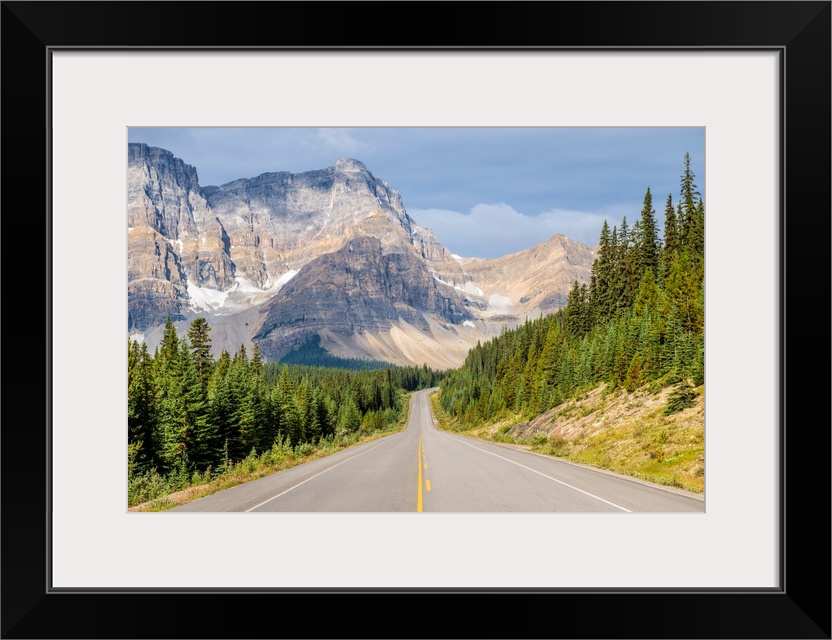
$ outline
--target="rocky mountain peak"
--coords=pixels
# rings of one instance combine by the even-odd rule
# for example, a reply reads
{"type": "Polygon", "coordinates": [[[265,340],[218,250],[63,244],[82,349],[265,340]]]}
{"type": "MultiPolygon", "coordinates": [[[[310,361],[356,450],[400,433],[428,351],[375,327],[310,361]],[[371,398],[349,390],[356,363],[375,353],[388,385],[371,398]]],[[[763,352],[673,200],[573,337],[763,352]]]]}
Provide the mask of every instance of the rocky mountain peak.
{"type": "Polygon", "coordinates": [[[336,160],[335,170],[339,172],[365,172],[369,173],[366,166],[360,161],[350,158],[340,158],[336,160]]]}
{"type": "Polygon", "coordinates": [[[199,187],[198,173],[195,167],[186,163],[181,159],[174,156],[170,151],[157,147],[152,147],[144,143],[128,143],[128,166],[136,167],[143,166],[154,169],[161,175],[166,177],[183,188],[198,191],[199,187]]]}

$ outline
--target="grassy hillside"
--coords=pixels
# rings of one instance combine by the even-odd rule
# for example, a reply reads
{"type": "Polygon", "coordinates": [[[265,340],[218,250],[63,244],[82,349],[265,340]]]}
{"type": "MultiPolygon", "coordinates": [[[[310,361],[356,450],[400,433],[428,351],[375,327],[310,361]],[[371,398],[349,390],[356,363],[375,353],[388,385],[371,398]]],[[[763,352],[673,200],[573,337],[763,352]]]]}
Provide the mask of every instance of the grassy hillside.
{"type": "Polygon", "coordinates": [[[486,425],[467,429],[443,410],[437,392],[431,396],[431,404],[439,427],[483,439],[527,446],[530,450],[668,486],[672,486],[699,493],[704,492],[704,385],[692,389],[692,406],[669,414],[665,413],[679,387],[674,386],[662,387],[656,383],[629,392],[620,388],[610,393],[604,384],[529,420],[519,416],[486,425]]]}

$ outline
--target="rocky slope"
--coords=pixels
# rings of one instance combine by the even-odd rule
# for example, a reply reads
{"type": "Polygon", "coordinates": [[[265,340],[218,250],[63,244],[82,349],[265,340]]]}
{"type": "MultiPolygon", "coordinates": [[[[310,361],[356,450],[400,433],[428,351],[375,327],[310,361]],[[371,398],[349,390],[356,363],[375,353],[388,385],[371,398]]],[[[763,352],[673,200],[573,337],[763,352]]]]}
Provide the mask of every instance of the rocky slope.
{"type": "Polygon", "coordinates": [[[257,340],[267,358],[274,360],[315,332],[321,336],[323,345],[337,355],[445,368],[459,366],[471,345],[499,334],[501,328],[561,307],[574,280],[587,283],[594,252],[559,235],[532,249],[495,260],[458,259],[429,231],[408,216],[400,194],[354,159],[341,158],[330,168],[300,173],[270,173],[217,186],[200,187],[196,169],[162,149],[130,143],[128,151],[128,332],[144,335],[151,347],[159,340],[163,323],[169,315],[183,332],[195,314],[209,318],[215,354],[257,340]]]}
{"type": "Polygon", "coordinates": [[[465,300],[453,289],[442,285],[434,278],[424,262],[412,250],[384,254],[382,242],[378,238],[363,236],[349,240],[338,250],[312,260],[262,308],[265,318],[254,338],[265,353],[277,358],[312,335],[327,331],[349,337],[354,334],[384,332],[401,320],[423,331],[430,331],[428,316],[449,326],[473,319],[465,300]]]}
{"type": "Polygon", "coordinates": [[[141,144],[129,144],[128,151],[128,319],[129,329],[143,329],[166,320],[168,315],[176,319],[183,319],[189,303],[188,286],[226,290],[234,284],[234,272],[227,246],[228,239],[220,222],[211,212],[199,186],[196,169],[166,151],[141,144]]]}
{"type": "MultiPolygon", "coordinates": [[[[476,287],[478,296],[489,303],[484,315],[490,316],[509,313],[519,317],[546,315],[566,305],[568,291],[575,281],[588,283],[588,276],[595,258],[595,252],[582,244],[573,242],[561,234],[556,234],[547,241],[526,250],[494,259],[477,259],[461,260],[461,266],[467,283],[471,283],[476,287]]],[[[473,287],[469,284],[465,289],[470,292],[473,287]]]]}

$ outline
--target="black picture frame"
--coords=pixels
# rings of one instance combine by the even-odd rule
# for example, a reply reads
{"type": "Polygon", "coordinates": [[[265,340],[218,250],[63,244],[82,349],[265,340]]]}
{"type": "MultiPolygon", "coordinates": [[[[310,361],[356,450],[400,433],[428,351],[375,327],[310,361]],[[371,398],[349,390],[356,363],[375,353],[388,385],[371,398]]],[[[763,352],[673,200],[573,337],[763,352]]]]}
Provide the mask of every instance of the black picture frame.
{"type": "MultiPolygon", "coordinates": [[[[683,638],[830,638],[830,444],[829,397],[830,255],[830,2],[567,2],[399,3],[397,9],[382,3],[156,2],[2,2],[2,224],[2,290],[7,312],[3,345],[2,514],[2,638],[460,637],[683,638]],[[467,49],[472,50],[545,48],[778,50],[784,87],[781,98],[781,332],[781,533],[780,588],[771,590],[584,590],[549,592],[541,590],[319,590],[284,592],[214,590],[203,592],[51,592],[49,582],[51,388],[61,382],[50,378],[50,331],[62,311],[51,308],[50,269],[50,111],[49,106],[50,52],[62,48],[105,50],[132,47],[176,49],[261,48],[467,49]],[[28,282],[44,286],[18,287],[22,270],[28,282]],[[21,239],[44,238],[32,255],[33,243],[21,239]]],[[[535,549],[517,559],[533,563],[535,549]]]]}

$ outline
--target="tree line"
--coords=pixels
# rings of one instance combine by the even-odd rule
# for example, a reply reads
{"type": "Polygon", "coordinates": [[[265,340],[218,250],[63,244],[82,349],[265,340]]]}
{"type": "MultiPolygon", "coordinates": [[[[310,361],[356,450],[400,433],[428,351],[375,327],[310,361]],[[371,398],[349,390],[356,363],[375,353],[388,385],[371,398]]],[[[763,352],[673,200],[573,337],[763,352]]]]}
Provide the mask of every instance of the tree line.
{"type": "Polygon", "coordinates": [[[440,405],[450,414],[469,424],[480,424],[511,414],[537,415],[600,383],[633,391],[647,382],[702,384],[704,380],[704,204],[690,166],[690,154],[685,154],[677,204],[669,193],[665,202],[663,237],[659,234],[651,190],[647,187],[640,216],[630,227],[625,216],[620,225],[611,229],[605,220],[601,230],[597,257],[592,267],[589,285],[574,282],[565,307],[555,313],[526,323],[470,350],[463,367],[450,373],[441,383],[440,405]]]}
{"type": "Polygon", "coordinates": [[[307,366],[266,363],[256,342],[249,354],[244,344],[232,355],[224,349],[216,361],[211,354],[210,327],[204,318],[194,319],[185,336],[179,338],[171,319],[167,320],[161,342],[152,354],[146,343],[128,340],[128,453],[132,475],[154,471],[162,476],[183,475],[229,466],[252,453],[259,455],[276,444],[295,446],[340,437],[362,430],[381,429],[399,419],[404,392],[436,385],[442,375],[426,367],[395,367],[358,371],[307,366]]]}

